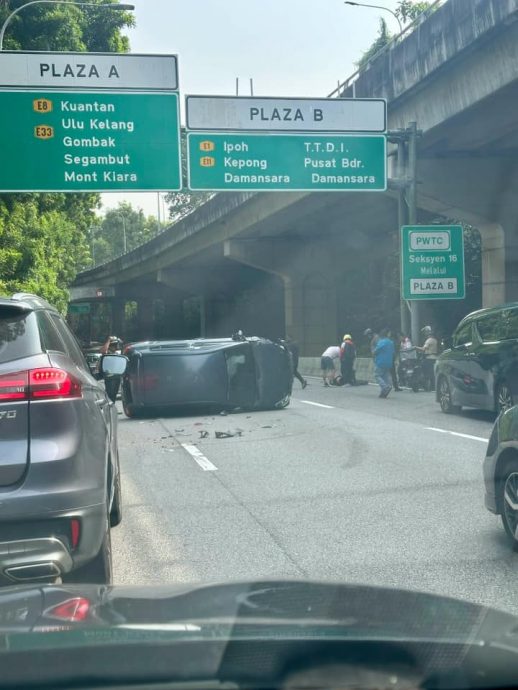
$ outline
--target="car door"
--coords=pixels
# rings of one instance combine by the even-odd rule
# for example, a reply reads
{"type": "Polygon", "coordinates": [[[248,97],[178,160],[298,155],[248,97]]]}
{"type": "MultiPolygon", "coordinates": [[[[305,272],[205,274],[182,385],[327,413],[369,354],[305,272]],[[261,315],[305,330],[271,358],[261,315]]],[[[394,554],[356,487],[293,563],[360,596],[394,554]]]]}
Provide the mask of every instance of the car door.
{"type": "Polygon", "coordinates": [[[473,378],[473,387],[476,392],[478,407],[490,410],[494,409],[496,388],[499,381],[503,350],[509,350],[509,345],[505,341],[506,335],[505,331],[506,327],[502,310],[481,317],[474,322],[473,332],[474,340],[473,352],[471,358],[471,374],[473,378]]]}
{"type": "Polygon", "coordinates": [[[458,327],[453,336],[452,347],[445,361],[441,362],[442,371],[446,373],[450,386],[453,404],[458,405],[473,406],[474,398],[472,370],[471,360],[473,355],[473,342],[472,321],[462,322],[458,327]]]}
{"type": "Polygon", "coordinates": [[[74,338],[57,313],[39,311],[38,317],[42,334],[45,340],[50,342],[50,349],[49,354],[53,365],[67,370],[73,376],[81,382],[82,395],[80,403],[76,405],[74,413],[77,417],[77,423],[87,441],[88,452],[100,460],[107,457],[107,453],[112,434],[112,404],[106,393],[103,382],[94,379],[79,347],[74,338]]]}

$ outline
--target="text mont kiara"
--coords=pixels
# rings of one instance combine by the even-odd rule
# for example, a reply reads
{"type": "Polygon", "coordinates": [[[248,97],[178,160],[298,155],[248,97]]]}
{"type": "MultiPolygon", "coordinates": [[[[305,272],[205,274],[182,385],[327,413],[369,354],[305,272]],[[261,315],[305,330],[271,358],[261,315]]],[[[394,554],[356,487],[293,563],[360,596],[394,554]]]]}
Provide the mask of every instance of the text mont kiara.
{"type": "MultiPolygon", "coordinates": [[[[122,132],[135,133],[135,121],[116,118],[116,107],[113,103],[91,102],[73,102],[63,99],[60,103],[62,129],[70,133],[63,136],[63,144],[66,148],[83,149],[116,149],[118,145],[116,134],[122,132]]],[[[100,153],[78,154],[64,153],[64,164],[69,168],[64,171],[65,182],[97,183],[101,182],[138,182],[137,174],[129,169],[132,163],[130,155],[104,151],[100,153]],[[100,179],[98,170],[86,172],[92,166],[107,167],[102,172],[102,179],[100,179]]]]}

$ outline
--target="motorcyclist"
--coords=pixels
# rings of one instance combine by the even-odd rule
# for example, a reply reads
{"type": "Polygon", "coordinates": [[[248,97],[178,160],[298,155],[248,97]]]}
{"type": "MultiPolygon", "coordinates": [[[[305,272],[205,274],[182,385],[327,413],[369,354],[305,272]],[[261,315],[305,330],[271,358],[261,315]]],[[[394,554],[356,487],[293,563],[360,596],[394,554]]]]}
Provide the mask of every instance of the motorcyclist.
{"type": "Polygon", "coordinates": [[[431,326],[427,325],[422,328],[421,331],[425,339],[423,346],[416,346],[417,350],[423,353],[424,357],[423,365],[425,378],[429,384],[429,390],[435,390],[435,378],[434,369],[438,354],[438,341],[434,334],[431,326]]]}
{"type": "MultiPolygon", "coordinates": [[[[102,355],[117,354],[122,354],[122,347],[123,343],[121,339],[116,336],[109,336],[101,348],[102,355]]],[[[121,380],[119,376],[110,376],[105,378],[105,387],[109,397],[111,400],[115,401],[119,391],[121,380]]]]}
{"type": "Polygon", "coordinates": [[[101,349],[101,354],[121,354],[122,350],[122,340],[116,336],[110,335],[102,346],[101,349]]]}

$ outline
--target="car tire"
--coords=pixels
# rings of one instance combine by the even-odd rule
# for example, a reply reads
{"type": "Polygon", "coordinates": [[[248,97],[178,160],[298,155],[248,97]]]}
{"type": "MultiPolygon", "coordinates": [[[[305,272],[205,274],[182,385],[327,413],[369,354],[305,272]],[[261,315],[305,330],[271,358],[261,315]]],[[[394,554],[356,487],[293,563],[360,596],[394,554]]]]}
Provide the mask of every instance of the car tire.
{"type": "Polygon", "coordinates": [[[512,393],[509,387],[505,382],[501,382],[497,387],[495,395],[495,410],[498,414],[508,409],[514,405],[514,401],[512,393]]]}
{"type": "Polygon", "coordinates": [[[135,418],[139,415],[138,414],[134,406],[126,402],[123,396],[122,401],[123,411],[126,417],[130,418],[135,418]]]}
{"type": "Polygon", "coordinates": [[[110,528],[107,519],[105,534],[99,552],[93,559],[82,566],[62,576],[63,583],[94,584],[111,584],[113,575],[112,568],[112,557],[110,528]]]}
{"type": "Polygon", "coordinates": [[[447,379],[445,376],[441,376],[437,383],[438,399],[442,412],[446,414],[452,414],[460,412],[461,408],[460,406],[452,404],[451,397],[451,390],[447,379]]]}
{"type": "Polygon", "coordinates": [[[122,519],[122,495],[121,486],[120,467],[115,480],[113,500],[111,509],[110,514],[110,527],[116,527],[121,523],[122,519]]]}
{"type": "Polygon", "coordinates": [[[518,538],[517,534],[518,522],[518,458],[511,458],[505,465],[501,476],[498,482],[498,490],[497,501],[501,508],[502,513],[501,516],[503,525],[506,533],[514,549],[518,549],[518,538]]]}

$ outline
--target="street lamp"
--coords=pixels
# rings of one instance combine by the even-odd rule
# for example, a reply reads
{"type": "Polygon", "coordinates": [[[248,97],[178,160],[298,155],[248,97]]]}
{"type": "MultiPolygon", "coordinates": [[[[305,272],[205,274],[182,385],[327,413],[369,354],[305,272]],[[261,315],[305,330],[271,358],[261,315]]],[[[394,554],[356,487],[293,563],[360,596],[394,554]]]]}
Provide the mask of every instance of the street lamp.
{"type": "Polygon", "coordinates": [[[126,223],[124,215],[120,213],[115,214],[122,220],[123,230],[123,241],[124,253],[128,252],[127,251],[127,247],[126,228],[126,223]]]}
{"type": "Polygon", "coordinates": [[[93,7],[121,11],[127,10],[130,11],[135,9],[134,5],[121,3],[111,4],[100,4],[92,2],[70,2],[67,0],[31,0],[12,11],[5,20],[0,30],[0,51],[3,51],[3,41],[5,32],[8,25],[12,18],[22,10],[30,6],[37,4],[56,4],[71,5],[79,7],[93,7]]]}
{"type": "Polygon", "coordinates": [[[400,34],[404,31],[400,20],[396,13],[390,9],[386,7],[370,4],[350,1],[346,0],[344,4],[355,6],[373,8],[383,10],[388,12],[394,16],[398,23],[400,34]]]}

